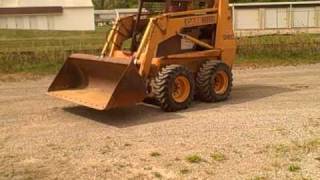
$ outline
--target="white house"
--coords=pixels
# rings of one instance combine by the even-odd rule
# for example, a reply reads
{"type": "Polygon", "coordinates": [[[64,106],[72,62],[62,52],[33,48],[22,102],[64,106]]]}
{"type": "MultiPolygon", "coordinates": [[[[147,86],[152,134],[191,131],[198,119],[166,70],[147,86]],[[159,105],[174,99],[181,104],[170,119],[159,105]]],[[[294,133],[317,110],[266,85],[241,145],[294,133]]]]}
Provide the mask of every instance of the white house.
{"type": "Polygon", "coordinates": [[[95,30],[94,13],[94,8],[91,0],[0,0],[0,29],[28,29],[51,30],[95,30]]]}

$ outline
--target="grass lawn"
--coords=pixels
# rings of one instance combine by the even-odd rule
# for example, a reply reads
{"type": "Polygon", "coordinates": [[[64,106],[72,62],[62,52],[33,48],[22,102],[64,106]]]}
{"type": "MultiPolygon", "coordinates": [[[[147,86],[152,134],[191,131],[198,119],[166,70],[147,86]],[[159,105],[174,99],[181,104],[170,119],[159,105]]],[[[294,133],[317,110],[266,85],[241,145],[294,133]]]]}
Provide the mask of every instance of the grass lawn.
{"type": "Polygon", "coordinates": [[[48,74],[55,73],[61,66],[67,56],[74,52],[98,53],[97,52],[103,45],[106,36],[107,28],[97,28],[97,31],[42,31],[34,30],[36,31],[16,30],[0,30],[0,73],[4,74],[11,73],[18,73],[23,72],[39,74],[48,74]]]}
{"type": "MultiPolygon", "coordinates": [[[[0,30],[0,74],[18,73],[49,74],[56,73],[63,63],[66,57],[75,52],[80,52],[97,54],[103,45],[108,28],[97,28],[97,31],[43,31],[9,30],[0,30]]],[[[277,65],[291,65],[320,62],[320,35],[297,34],[299,35],[283,35],[252,37],[244,37],[238,39],[238,57],[236,61],[236,65],[274,66],[277,65]]]]}
{"type": "Polygon", "coordinates": [[[294,65],[303,64],[316,63],[320,62],[320,35],[310,34],[297,34],[295,35],[274,35],[255,37],[243,37],[238,40],[238,58],[235,64],[254,64],[258,66],[265,66],[288,65],[294,65]]]}

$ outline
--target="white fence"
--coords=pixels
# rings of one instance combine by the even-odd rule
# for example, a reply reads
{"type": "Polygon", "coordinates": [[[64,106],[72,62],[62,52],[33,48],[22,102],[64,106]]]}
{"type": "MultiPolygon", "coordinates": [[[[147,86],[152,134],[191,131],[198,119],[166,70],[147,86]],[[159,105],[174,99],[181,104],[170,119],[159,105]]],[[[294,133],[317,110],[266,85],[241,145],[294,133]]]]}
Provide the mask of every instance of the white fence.
{"type": "Polygon", "coordinates": [[[131,9],[123,9],[105,10],[95,10],[95,21],[96,23],[100,23],[109,22],[116,19],[119,16],[127,16],[136,14],[138,10],[133,8],[131,9]]]}
{"type": "MultiPolygon", "coordinates": [[[[291,2],[269,3],[241,3],[231,4],[233,14],[234,24],[234,28],[237,35],[245,36],[249,35],[272,34],[283,34],[301,32],[320,33],[320,1],[312,1],[308,2],[291,2]]],[[[95,11],[95,18],[97,24],[114,20],[117,16],[121,16],[135,14],[137,11],[137,9],[117,9],[115,10],[103,10],[95,11]]]]}

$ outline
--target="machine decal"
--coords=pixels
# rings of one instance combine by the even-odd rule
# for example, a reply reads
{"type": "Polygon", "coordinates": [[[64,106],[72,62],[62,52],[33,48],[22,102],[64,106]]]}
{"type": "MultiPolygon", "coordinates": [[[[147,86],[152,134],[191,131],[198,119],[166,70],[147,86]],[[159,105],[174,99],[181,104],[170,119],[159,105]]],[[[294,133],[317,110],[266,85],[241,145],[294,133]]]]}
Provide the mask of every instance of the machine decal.
{"type": "Polygon", "coordinates": [[[215,24],[217,20],[217,15],[206,15],[208,16],[194,17],[186,18],[184,19],[185,27],[201,26],[204,25],[215,24]]]}
{"type": "Polygon", "coordinates": [[[235,38],[234,34],[227,34],[223,35],[224,40],[234,40],[235,38]]]}

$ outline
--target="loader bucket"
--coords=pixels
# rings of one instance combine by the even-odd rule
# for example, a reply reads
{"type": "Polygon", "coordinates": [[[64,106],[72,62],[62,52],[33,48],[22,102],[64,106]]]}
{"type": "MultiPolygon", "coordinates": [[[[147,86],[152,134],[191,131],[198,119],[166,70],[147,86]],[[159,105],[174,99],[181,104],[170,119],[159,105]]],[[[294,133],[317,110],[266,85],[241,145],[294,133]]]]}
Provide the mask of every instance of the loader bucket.
{"type": "Polygon", "coordinates": [[[63,67],[48,90],[49,95],[98,110],[107,110],[113,108],[133,105],[142,101],[145,97],[145,85],[134,64],[133,65],[133,60],[124,59],[106,58],[100,59],[97,57],[92,55],[78,54],[72,54],[66,61],[63,67]]]}

